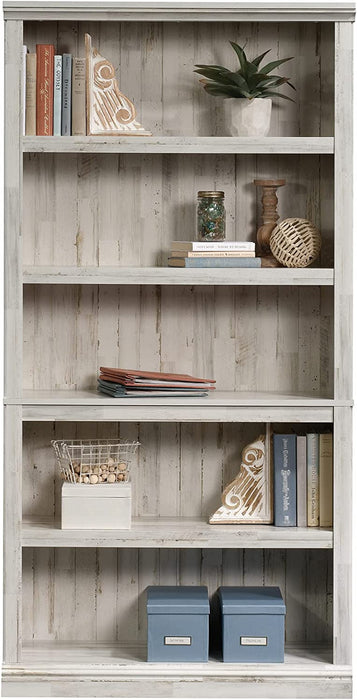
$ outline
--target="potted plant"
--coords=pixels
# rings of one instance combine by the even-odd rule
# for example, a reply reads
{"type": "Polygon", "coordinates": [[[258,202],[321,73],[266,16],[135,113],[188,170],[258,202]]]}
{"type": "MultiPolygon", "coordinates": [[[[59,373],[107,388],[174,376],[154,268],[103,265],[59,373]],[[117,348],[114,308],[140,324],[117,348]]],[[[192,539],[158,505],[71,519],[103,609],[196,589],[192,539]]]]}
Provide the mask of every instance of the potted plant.
{"type": "Polygon", "coordinates": [[[263,59],[270,50],[264,52],[252,60],[248,62],[244,49],[232,41],[230,43],[238,58],[240,67],[238,71],[232,71],[222,66],[197,64],[194,72],[204,76],[200,81],[208,94],[225,98],[235,98],[232,110],[232,129],[233,135],[246,136],[266,136],[270,128],[272,97],[278,97],[293,101],[290,97],[274,90],[280,86],[286,84],[296,90],[288,78],[270,74],[273,70],[283,63],[293,59],[291,57],[273,61],[260,68],[263,59]]]}

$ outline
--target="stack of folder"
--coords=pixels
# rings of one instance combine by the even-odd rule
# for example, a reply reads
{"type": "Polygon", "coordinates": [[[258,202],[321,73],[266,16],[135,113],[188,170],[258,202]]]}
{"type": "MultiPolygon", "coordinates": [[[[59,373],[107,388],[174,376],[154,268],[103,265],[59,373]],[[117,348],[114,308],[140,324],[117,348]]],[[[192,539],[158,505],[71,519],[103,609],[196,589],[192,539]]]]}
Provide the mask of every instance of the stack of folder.
{"type": "Polygon", "coordinates": [[[165,397],[202,397],[207,396],[209,392],[215,389],[215,380],[208,380],[199,378],[184,374],[173,374],[158,372],[151,372],[139,370],[118,369],[105,367],[100,367],[100,375],[98,381],[98,390],[102,393],[118,398],[132,397],[136,398],[165,397]]]}

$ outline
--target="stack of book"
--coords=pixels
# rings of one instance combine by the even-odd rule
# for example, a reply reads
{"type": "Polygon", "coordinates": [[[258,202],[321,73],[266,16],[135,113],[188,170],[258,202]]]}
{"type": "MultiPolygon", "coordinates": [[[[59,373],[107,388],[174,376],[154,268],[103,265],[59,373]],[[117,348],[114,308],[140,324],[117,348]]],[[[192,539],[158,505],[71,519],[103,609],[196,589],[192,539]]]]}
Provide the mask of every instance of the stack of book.
{"type": "Polygon", "coordinates": [[[35,53],[27,53],[27,46],[23,46],[23,67],[25,91],[24,120],[24,131],[26,135],[54,136],[86,135],[86,108],[85,93],[86,71],[85,58],[73,58],[71,54],[55,55],[55,46],[48,44],[37,44],[35,53]]]}
{"type": "Polygon", "coordinates": [[[98,390],[102,393],[118,398],[132,397],[137,398],[166,397],[203,397],[208,395],[208,392],[214,390],[215,380],[207,380],[183,374],[171,374],[159,372],[153,372],[138,370],[119,369],[104,367],[100,367],[100,375],[98,381],[98,390]]]}
{"type": "Polygon", "coordinates": [[[227,268],[248,267],[261,267],[261,258],[255,257],[255,243],[251,242],[229,241],[214,241],[210,242],[202,241],[174,241],[172,244],[171,255],[169,258],[169,266],[191,268],[210,268],[223,267],[227,268]]]}
{"type": "Polygon", "coordinates": [[[283,434],[274,434],[273,438],[274,456],[274,522],[276,526],[325,527],[331,527],[333,522],[333,444],[332,433],[309,433],[305,435],[283,434]]]}

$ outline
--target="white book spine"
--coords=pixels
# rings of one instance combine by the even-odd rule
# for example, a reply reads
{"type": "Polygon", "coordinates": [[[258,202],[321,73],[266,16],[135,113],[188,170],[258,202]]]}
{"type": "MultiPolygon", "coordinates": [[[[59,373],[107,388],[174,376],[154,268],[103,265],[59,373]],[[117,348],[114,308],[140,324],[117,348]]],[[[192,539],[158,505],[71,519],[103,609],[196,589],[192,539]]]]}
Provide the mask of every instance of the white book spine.
{"type": "Polygon", "coordinates": [[[306,436],[297,436],[297,527],[307,527],[307,474],[306,451],[306,436]]]}
{"type": "Polygon", "coordinates": [[[54,55],[54,98],[53,121],[54,119],[53,128],[53,133],[56,137],[61,135],[61,121],[62,99],[62,55],[54,55]]]}
{"type": "Polygon", "coordinates": [[[190,242],[182,241],[174,241],[172,244],[172,251],[191,251],[195,252],[202,251],[240,251],[255,252],[255,242],[226,241],[220,241],[216,242],[194,241],[190,242]]]}
{"type": "Polygon", "coordinates": [[[314,527],[319,526],[319,435],[315,433],[307,434],[307,524],[314,527]]]}

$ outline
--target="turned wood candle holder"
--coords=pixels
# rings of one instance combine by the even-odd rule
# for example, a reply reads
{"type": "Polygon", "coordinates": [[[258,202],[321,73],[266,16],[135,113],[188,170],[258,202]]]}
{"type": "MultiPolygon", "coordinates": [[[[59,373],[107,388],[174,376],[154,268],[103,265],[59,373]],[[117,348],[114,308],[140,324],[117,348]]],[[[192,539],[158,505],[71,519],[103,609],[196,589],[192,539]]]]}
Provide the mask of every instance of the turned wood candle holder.
{"type": "Polygon", "coordinates": [[[262,223],[257,232],[257,253],[262,259],[262,266],[279,266],[278,262],[271,253],[270,244],[270,237],[272,232],[275,227],[279,217],[277,210],[278,202],[277,191],[278,187],[284,186],[286,182],[285,179],[267,180],[269,179],[254,179],[254,186],[263,188],[262,197],[262,223]]]}

